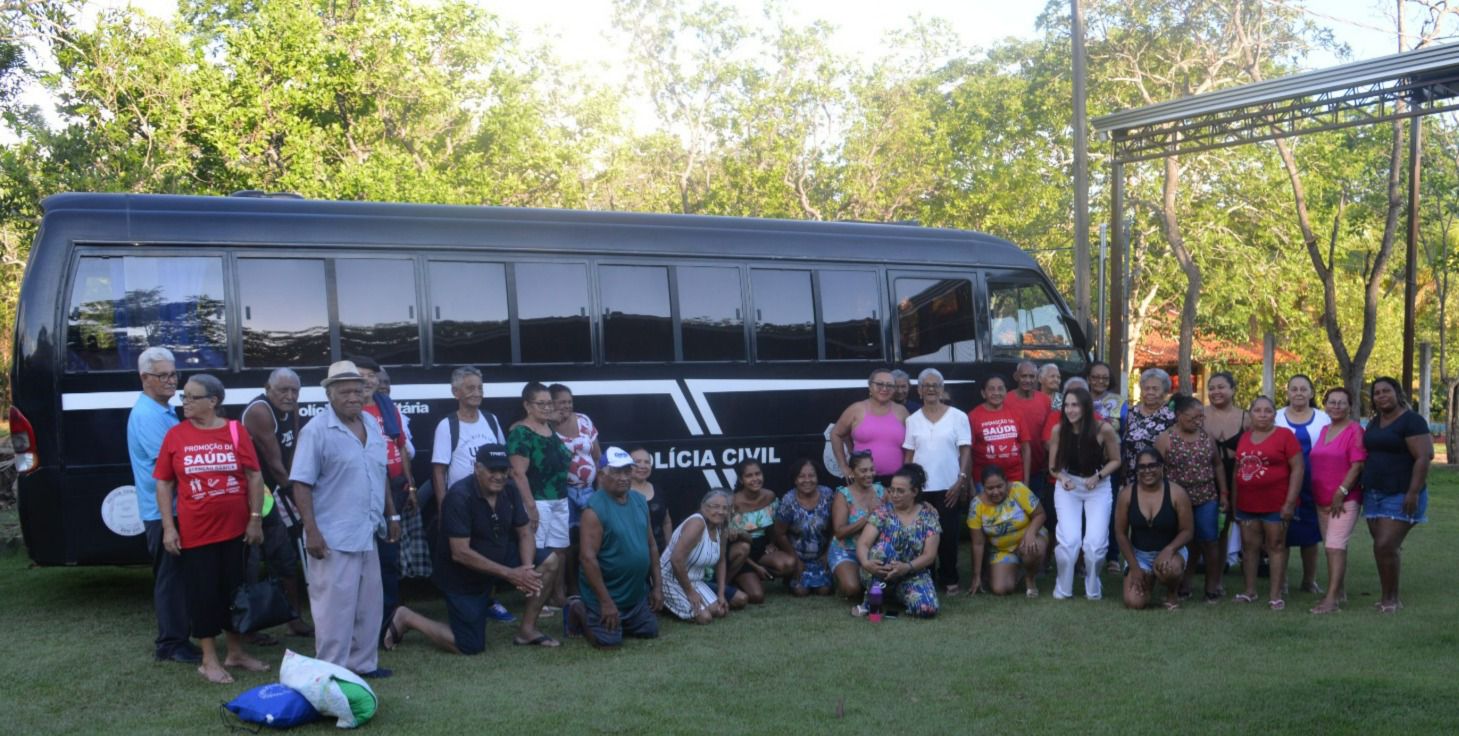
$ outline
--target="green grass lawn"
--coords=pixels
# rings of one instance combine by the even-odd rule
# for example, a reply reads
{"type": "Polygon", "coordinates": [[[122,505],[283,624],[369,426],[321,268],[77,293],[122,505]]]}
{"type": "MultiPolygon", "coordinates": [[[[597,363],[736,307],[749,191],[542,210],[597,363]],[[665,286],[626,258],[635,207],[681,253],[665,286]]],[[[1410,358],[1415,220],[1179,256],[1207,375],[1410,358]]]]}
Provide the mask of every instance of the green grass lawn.
{"type": "MultiPolygon", "coordinates": [[[[1414,531],[1405,550],[1404,611],[1393,617],[1374,613],[1377,585],[1367,533],[1356,534],[1348,610],[1321,618],[1305,613],[1317,597],[1293,593],[1285,613],[1254,605],[1188,603],[1181,611],[1123,611],[1113,577],[1106,576],[1106,600],[1054,602],[1048,595],[1036,600],[978,597],[946,601],[936,621],[894,620],[877,625],[851,618],[839,600],[793,598],[777,591],[765,605],[705,628],[663,620],[660,640],[630,642],[619,652],[595,652],[578,638],[556,651],[511,646],[509,627],[490,626],[488,653],[471,658],[440,655],[415,635],[381,661],[397,675],[376,685],[382,708],[367,730],[385,733],[780,733],[1039,733],[1060,730],[1081,733],[1452,733],[1459,722],[1459,641],[1451,548],[1459,522],[1459,474],[1444,469],[1431,478],[1430,523],[1414,531]]],[[[6,637],[0,662],[0,726],[6,733],[219,733],[218,704],[248,687],[273,681],[276,673],[240,676],[236,686],[208,686],[187,666],[151,662],[150,574],[144,569],[31,569],[22,552],[0,556],[0,630],[6,637]]],[[[444,607],[421,588],[408,604],[444,619],[444,607]]],[[[254,650],[277,667],[281,648],[254,650]]],[[[304,728],[309,733],[334,732],[332,722],[304,728]]],[[[309,640],[287,639],[292,646],[312,654],[309,640]]],[[[1238,576],[1229,575],[1225,588],[1239,591],[1238,576]]],[[[556,636],[559,621],[544,628],[556,636]]]]}

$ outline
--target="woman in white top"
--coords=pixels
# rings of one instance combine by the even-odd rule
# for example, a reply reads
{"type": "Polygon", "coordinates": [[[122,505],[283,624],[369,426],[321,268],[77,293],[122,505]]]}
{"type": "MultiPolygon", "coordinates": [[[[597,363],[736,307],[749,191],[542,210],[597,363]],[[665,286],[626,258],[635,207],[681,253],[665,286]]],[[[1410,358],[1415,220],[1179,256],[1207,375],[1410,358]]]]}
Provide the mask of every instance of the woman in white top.
{"type": "Polygon", "coordinates": [[[948,596],[959,593],[959,575],[957,567],[959,535],[956,530],[963,528],[969,494],[965,492],[971,467],[971,427],[966,413],[944,402],[944,378],[937,369],[927,368],[918,375],[917,387],[923,406],[907,418],[904,443],[904,462],[921,465],[927,475],[927,483],[921,499],[937,510],[944,533],[940,536],[936,566],[935,583],[944,587],[948,596]]]}
{"type": "Polygon", "coordinates": [[[725,526],[731,507],[731,495],[722,489],[711,489],[702,500],[699,512],[688,517],[673,533],[666,548],[662,551],[660,560],[665,606],[677,617],[705,625],[727,614],[731,608],[738,609],[747,605],[746,595],[727,586],[725,547],[722,543],[725,526]],[[710,570],[714,573],[713,587],[703,579],[710,570]]]}
{"type": "Polygon", "coordinates": [[[1300,590],[1315,593],[1323,593],[1316,581],[1318,550],[1321,535],[1310,483],[1311,470],[1309,456],[1314,442],[1332,421],[1327,414],[1313,405],[1315,389],[1310,378],[1302,374],[1291,376],[1287,384],[1288,405],[1277,412],[1274,425],[1291,429],[1298,439],[1306,466],[1297,509],[1287,530],[1287,545],[1300,547],[1303,572],[1300,590]]]}

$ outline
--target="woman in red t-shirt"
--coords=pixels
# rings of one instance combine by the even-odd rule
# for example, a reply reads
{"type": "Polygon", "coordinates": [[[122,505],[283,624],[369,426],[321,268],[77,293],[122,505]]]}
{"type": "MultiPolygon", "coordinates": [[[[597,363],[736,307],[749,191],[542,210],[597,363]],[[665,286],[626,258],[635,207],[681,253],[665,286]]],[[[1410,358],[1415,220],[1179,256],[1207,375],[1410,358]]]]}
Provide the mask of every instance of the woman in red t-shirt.
{"type": "Polygon", "coordinates": [[[229,609],[233,592],[244,579],[245,545],[262,542],[261,511],[264,491],[257,456],[248,432],[238,423],[219,416],[225,388],[217,378],[202,373],[186,381],[182,396],[185,420],[168,431],[161,446],[154,473],[166,552],[180,556],[185,596],[193,636],[199,639],[203,656],[198,672],[212,683],[232,683],[226,667],[239,667],[254,672],[267,670],[269,666],[244,652],[240,633],[227,630],[227,657],[219,662],[214,638],[230,626],[229,609]],[[173,514],[173,491],[177,490],[176,519],[173,514]]]}
{"type": "Polygon", "coordinates": [[[1253,400],[1249,410],[1252,421],[1250,430],[1241,435],[1237,446],[1234,484],[1236,519],[1241,525],[1242,563],[1246,590],[1233,598],[1240,603],[1257,601],[1256,584],[1261,554],[1265,550],[1270,566],[1270,608],[1281,611],[1284,607],[1282,594],[1288,554],[1286,532],[1294,513],[1302,485],[1305,463],[1300,444],[1292,430],[1275,425],[1276,406],[1268,397],[1260,396],[1253,400]]]}
{"type": "Polygon", "coordinates": [[[1018,414],[1005,404],[1007,389],[1005,381],[1001,376],[994,375],[986,379],[982,392],[984,402],[968,413],[973,442],[973,478],[981,478],[982,467],[993,465],[1003,469],[1007,482],[1020,482],[1029,477],[1030,449],[1030,435],[1042,427],[1026,427],[1018,414]]]}

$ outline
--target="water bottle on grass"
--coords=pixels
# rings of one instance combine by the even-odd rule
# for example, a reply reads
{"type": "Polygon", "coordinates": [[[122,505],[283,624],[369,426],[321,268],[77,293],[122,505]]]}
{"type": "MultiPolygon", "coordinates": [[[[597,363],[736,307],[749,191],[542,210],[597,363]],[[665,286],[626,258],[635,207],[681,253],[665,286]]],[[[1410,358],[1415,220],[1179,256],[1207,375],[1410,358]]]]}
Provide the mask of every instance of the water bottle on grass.
{"type": "Polygon", "coordinates": [[[873,582],[868,591],[867,597],[868,619],[872,622],[881,622],[883,615],[884,587],[884,583],[878,580],[873,582]]]}

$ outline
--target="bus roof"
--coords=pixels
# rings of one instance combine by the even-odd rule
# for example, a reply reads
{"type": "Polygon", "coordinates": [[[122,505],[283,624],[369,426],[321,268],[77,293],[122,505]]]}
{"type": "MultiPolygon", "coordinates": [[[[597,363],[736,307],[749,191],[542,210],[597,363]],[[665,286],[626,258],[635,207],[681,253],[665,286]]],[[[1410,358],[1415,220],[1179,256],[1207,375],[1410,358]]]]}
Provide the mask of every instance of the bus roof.
{"type": "Polygon", "coordinates": [[[347,245],[354,247],[468,249],[487,247],[524,252],[581,250],[610,255],[660,255],[828,261],[843,260],[939,265],[972,264],[997,267],[1038,268],[1032,257],[1010,242],[984,233],[901,224],[803,221],[698,215],[675,215],[554,209],[336,201],[287,198],[98,193],[61,193],[44,199],[43,209],[52,233],[79,242],[301,247],[347,245]],[[585,243],[585,248],[564,247],[564,243],[585,243]],[[789,240],[805,248],[786,249],[789,240]]]}

